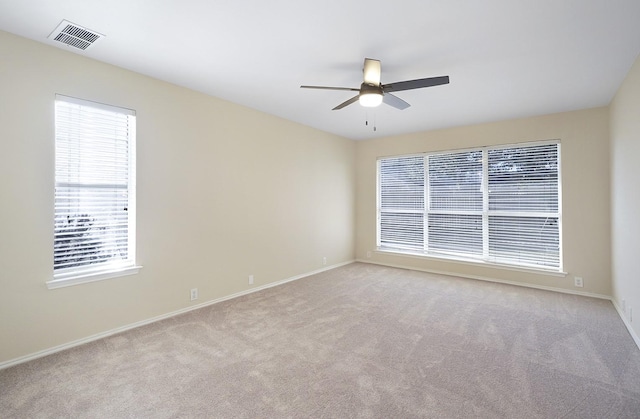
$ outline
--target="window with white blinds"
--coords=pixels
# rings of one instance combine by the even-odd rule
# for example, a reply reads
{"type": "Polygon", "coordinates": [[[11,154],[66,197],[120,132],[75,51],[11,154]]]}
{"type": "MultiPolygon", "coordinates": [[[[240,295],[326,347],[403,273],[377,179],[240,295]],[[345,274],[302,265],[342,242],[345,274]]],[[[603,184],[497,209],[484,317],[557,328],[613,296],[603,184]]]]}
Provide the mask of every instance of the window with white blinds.
{"type": "Polygon", "coordinates": [[[120,270],[135,266],[135,111],[58,95],[55,102],[55,209],[54,232],[54,279],[86,275],[120,270]]]}
{"type": "Polygon", "coordinates": [[[493,147],[378,159],[378,249],[401,251],[468,260],[476,260],[494,263],[561,271],[560,214],[560,176],[559,141],[504,147],[493,147]]]}

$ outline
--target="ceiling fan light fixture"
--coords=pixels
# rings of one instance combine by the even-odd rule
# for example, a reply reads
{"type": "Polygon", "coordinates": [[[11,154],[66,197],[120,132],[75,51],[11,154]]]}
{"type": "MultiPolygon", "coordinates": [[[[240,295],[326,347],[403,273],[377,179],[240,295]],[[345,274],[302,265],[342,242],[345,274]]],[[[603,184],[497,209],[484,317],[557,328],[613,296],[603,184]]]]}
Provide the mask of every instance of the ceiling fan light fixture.
{"type": "Polygon", "coordinates": [[[382,94],[378,93],[364,93],[359,96],[359,103],[364,107],[375,107],[379,106],[382,102],[383,98],[382,94]]]}
{"type": "Polygon", "coordinates": [[[381,88],[379,85],[375,85],[364,83],[361,86],[359,97],[359,103],[364,107],[377,107],[382,103],[383,99],[383,93],[381,88]]]}

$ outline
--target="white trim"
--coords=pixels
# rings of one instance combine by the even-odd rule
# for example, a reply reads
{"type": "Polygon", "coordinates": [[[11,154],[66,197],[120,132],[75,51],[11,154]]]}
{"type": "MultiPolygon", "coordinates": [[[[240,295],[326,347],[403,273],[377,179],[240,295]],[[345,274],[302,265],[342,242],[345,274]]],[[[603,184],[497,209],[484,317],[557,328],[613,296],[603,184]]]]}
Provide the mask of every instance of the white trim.
{"type": "Polygon", "coordinates": [[[610,298],[615,308],[632,338],[640,350],[640,338],[636,333],[633,328],[631,324],[626,317],[625,314],[614,298],[610,298]]]}
{"type": "Polygon", "coordinates": [[[136,116],[136,111],[132,109],[118,106],[111,105],[99,102],[64,95],[60,94],[55,94],[55,100],[67,102],[82,106],[88,106],[96,108],[110,112],[119,113],[131,116],[136,116]]]}
{"type": "Polygon", "coordinates": [[[55,289],[103,280],[113,278],[130,275],[137,274],[142,267],[143,266],[132,266],[126,268],[114,270],[88,273],[82,274],[74,273],[74,276],[53,278],[55,279],[46,282],[48,289],[55,289]]]}
{"type": "Polygon", "coordinates": [[[557,139],[535,140],[524,140],[516,143],[500,144],[487,144],[469,148],[470,147],[454,148],[447,148],[423,151],[409,154],[399,154],[377,156],[376,159],[379,160],[388,158],[425,155],[430,154],[444,154],[454,152],[476,151],[489,148],[494,149],[513,148],[520,147],[544,145],[559,144],[562,142],[561,138],[555,138],[557,139]]]}
{"type": "Polygon", "coordinates": [[[528,273],[538,274],[557,277],[565,277],[569,274],[563,271],[547,270],[548,269],[537,268],[495,263],[478,259],[463,259],[451,256],[430,254],[415,253],[408,251],[389,249],[376,249],[375,252],[383,254],[387,254],[419,259],[430,259],[438,261],[443,261],[456,263],[466,265],[477,266],[528,273]]]}
{"type": "Polygon", "coordinates": [[[43,357],[107,337],[140,327],[182,314],[242,296],[280,285],[333,269],[354,263],[355,259],[345,262],[333,265],[299,275],[253,288],[199,304],[144,320],[119,327],[60,345],[0,363],[0,370],[37,359],[43,357]]]}

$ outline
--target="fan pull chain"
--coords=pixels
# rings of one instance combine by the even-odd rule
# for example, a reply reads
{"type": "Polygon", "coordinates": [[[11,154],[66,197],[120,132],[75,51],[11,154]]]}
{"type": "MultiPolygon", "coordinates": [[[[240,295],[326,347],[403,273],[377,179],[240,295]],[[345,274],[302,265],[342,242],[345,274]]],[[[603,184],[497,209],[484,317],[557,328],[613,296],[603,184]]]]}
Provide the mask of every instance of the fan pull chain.
{"type": "MultiPolygon", "coordinates": [[[[373,130],[374,132],[377,131],[376,119],[376,115],[374,111],[373,114],[373,130]]],[[[365,116],[365,125],[368,126],[369,126],[369,115],[368,111],[366,111],[365,116]]]]}

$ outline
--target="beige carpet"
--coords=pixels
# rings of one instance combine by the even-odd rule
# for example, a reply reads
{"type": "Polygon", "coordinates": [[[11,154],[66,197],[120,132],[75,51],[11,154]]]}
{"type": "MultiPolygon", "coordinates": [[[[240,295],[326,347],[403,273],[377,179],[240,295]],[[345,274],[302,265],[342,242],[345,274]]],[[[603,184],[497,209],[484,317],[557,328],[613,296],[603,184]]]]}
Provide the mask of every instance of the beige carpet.
{"type": "Polygon", "coordinates": [[[5,370],[0,371],[0,418],[178,418],[255,418],[301,417],[370,418],[640,418],[640,353],[609,301],[363,264],[354,264],[199,310],[5,370]]]}

